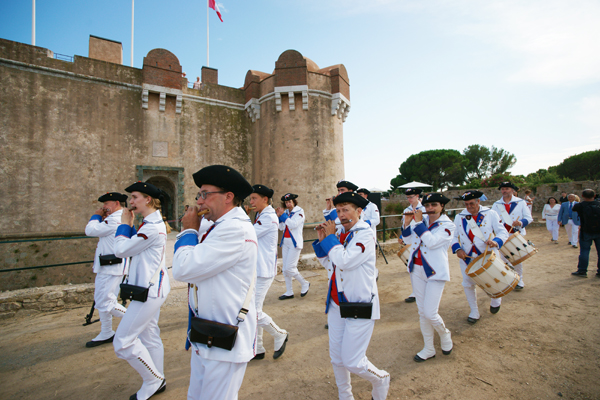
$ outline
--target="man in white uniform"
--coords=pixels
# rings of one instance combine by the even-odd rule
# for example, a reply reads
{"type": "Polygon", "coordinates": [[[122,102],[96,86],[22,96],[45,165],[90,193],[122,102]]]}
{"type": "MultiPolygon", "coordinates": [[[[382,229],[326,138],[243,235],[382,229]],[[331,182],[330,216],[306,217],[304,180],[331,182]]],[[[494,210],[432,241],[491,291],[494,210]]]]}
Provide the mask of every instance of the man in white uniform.
{"type": "MultiPolygon", "coordinates": [[[[369,201],[363,212],[361,216],[364,221],[369,224],[374,233],[375,239],[377,242],[377,227],[380,222],[380,217],[379,210],[377,207],[377,205],[370,201],[369,201]]],[[[369,190],[365,188],[361,188],[356,191],[359,195],[368,200],[369,190]]]]}
{"type": "Polygon", "coordinates": [[[279,358],[285,350],[288,337],[287,331],[279,327],[263,310],[263,304],[267,293],[277,273],[277,243],[279,222],[275,211],[270,203],[273,195],[274,191],[264,185],[253,185],[253,192],[250,196],[250,204],[255,210],[254,227],[258,241],[257,270],[257,277],[255,297],[256,310],[258,319],[257,324],[257,345],[256,356],[252,359],[264,359],[266,350],[263,346],[263,328],[274,338],[274,359],[279,358]]]}
{"type": "Polygon", "coordinates": [[[257,237],[251,221],[240,206],[244,198],[252,193],[252,187],[239,172],[228,166],[213,165],[201,169],[193,175],[194,181],[200,189],[197,206],[190,207],[182,219],[183,231],[178,235],[173,262],[173,275],[176,280],[190,283],[189,292],[189,307],[195,317],[204,321],[193,319],[192,328],[197,321],[209,326],[213,322],[229,325],[228,331],[237,326],[237,337],[231,350],[217,347],[209,336],[206,344],[192,342],[190,385],[187,398],[199,400],[236,400],[242,383],[247,364],[255,355],[256,322],[257,318],[253,295],[257,260],[257,237]],[[201,238],[197,235],[200,223],[197,213],[205,209],[211,210],[204,216],[215,223],[201,238]]]}
{"type": "MultiPolygon", "coordinates": [[[[337,218],[337,213],[333,203],[333,198],[326,198],[326,208],[323,212],[324,217],[326,221],[333,220],[336,224],[336,228],[338,232],[343,228],[338,217],[337,218]]],[[[338,195],[347,192],[353,192],[357,190],[358,186],[349,181],[341,180],[336,184],[338,195]]]]}
{"type": "Polygon", "coordinates": [[[127,309],[118,303],[119,286],[126,272],[128,259],[121,259],[114,256],[114,249],[115,233],[121,222],[121,217],[128,195],[112,192],[99,196],[98,201],[103,203],[103,207],[99,208],[91,218],[85,229],[86,236],[99,237],[94,259],[93,270],[96,274],[94,295],[95,307],[99,313],[101,325],[101,332],[97,337],[86,343],[86,347],[93,347],[112,342],[115,334],[112,328],[112,316],[122,318],[127,309]]]}
{"type": "MultiPolygon", "coordinates": [[[[404,210],[404,213],[411,213],[417,210],[426,211],[420,200],[420,196],[422,192],[422,189],[416,188],[405,188],[405,194],[410,205],[404,210]]],[[[416,299],[413,291],[405,300],[406,303],[414,303],[416,299]]],[[[410,223],[410,227],[413,229],[416,223],[413,218],[410,223]]],[[[402,246],[404,243],[403,238],[399,237],[398,241],[402,246]]],[[[413,253],[412,243],[409,249],[409,254],[413,253]]],[[[402,226],[404,226],[404,216],[402,219],[402,226]]],[[[410,272],[407,265],[407,270],[410,274],[410,272]]]]}
{"type": "MultiPolygon", "coordinates": [[[[513,195],[513,190],[519,189],[509,181],[505,181],[498,186],[502,194],[502,198],[493,204],[492,209],[499,214],[505,227],[509,234],[509,236],[518,231],[522,236],[526,235],[525,227],[534,220],[524,200],[513,195]]],[[[513,265],[516,273],[520,276],[520,280],[514,290],[521,290],[524,288],[523,273],[523,264],[513,265]]],[[[508,263],[507,259],[501,254],[502,259],[508,263]]]]}
{"type": "Polygon", "coordinates": [[[362,207],[366,207],[368,201],[355,193],[343,193],[334,199],[337,213],[344,229],[339,238],[336,234],[334,221],[328,221],[318,226],[319,239],[312,244],[320,263],[328,270],[329,284],[326,306],[329,330],[329,350],[340,400],[352,400],[351,372],[372,383],[372,399],[377,400],[385,400],[389,389],[390,377],[389,373],[376,367],[368,360],[366,353],[374,328],[375,320],[380,319],[380,311],[376,277],[374,239],[369,225],[360,219],[362,207]],[[341,310],[346,308],[348,302],[363,303],[363,311],[358,316],[355,310],[342,317],[341,310]]]}
{"type": "MultiPolygon", "coordinates": [[[[483,193],[479,191],[473,190],[465,192],[459,199],[464,201],[466,209],[457,215],[454,220],[455,226],[454,239],[452,245],[452,252],[460,258],[460,265],[463,278],[462,285],[470,307],[470,313],[466,321],[472,324],[476,323],[480,317],[477,302],[476,284],[465,272],[468,265],[472,260],[485,251],[486,246],[498,256],[498,249],[503,246],[508,237],[508,233],[504,227],[498,214],[493,210],[480,205],[480,199],[483,193]]],[[[501,298],[495,299],[491,298],[490,312],[494,314],[500,310],[501,298]]]]}

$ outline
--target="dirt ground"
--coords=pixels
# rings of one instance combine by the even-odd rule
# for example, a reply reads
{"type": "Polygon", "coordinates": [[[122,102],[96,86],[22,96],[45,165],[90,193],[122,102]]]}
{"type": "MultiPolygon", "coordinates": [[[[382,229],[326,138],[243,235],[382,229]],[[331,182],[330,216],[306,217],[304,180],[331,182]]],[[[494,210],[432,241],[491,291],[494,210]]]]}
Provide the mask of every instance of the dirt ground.
{"type": "MultiPolygon", "coordinates": [[[[422,347],[416,304],[405,304],[404,299],[411,292],[409,275],[397,255],[388,256],[390,263],[386,265],[382,258],[378,259],[382,319],[377,322],[367,354],[373,364],[391,373],[391,386],[388,399],[600,399],[600,278],[595,277],[596,256],[594,250],[591,259],[592,268],[587,279],[570,276],[576,265],[579,250],[567,245],[563,229],[559,245],[551,243],[549,234],[544,227],[528,228],[528,238],[534,242],[540,252],[525,263],[525,290],[507,295],[498,314],[489,313],[489,298],[478,288],[481,319],[475,326],[465,322],[469,311],[461,284],[461,275],[456,256],[451,256],[451,282],[447,283],[439,312],[453,335],[454,349],[450,356],[442,355],[436,334],[437,357],[420,364],[411,359],[422,347]]],[[[88,307],[56,313],[24,316],[0,322],[0,357],[1,399],[126,399],[138,390],[142,380],[125,361],[117,359],[110,344],[89,350],[83,345],[99,332],[99,323],[83,327],[83,319],[88,307]]],[[[276,299],[285,289],[282,283],[274,282],[265,302],[264,310],[282,327],[291,333],[285,354],[278,360],[272,360],[273,344],[265,333],[266,359],[249,362],[239,399],[336,399],[337,391],[328,353],[328,338],[324,308],[327,280],[325,270],[317,270],[318,276],[311,277],[311,290],[306,297],[283,301],[276,299]]],[[[160,321],[161,336],[164,343],[167,390],[157,399],[185,399],[189,380],[189,354],[183,348],[187,324],[186,289],[174,289],[162,309],[160,321]]],[[[371,384],[353,375],[353,391],[356,399],[370,399],[371,384]]]]}

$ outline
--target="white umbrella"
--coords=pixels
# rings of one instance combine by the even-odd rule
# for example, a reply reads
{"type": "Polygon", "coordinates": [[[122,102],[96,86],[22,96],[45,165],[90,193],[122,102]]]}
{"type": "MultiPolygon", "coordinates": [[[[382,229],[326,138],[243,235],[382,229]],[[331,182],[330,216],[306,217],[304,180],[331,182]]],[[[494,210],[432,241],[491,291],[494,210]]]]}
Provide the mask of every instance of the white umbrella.
{"type": "Polygon", "coordinates": [[[432,187],[432,185],[427,184],[414,181],[403,185],[399,186],[399,188],[410,188],[427,187],[432,187]]]}

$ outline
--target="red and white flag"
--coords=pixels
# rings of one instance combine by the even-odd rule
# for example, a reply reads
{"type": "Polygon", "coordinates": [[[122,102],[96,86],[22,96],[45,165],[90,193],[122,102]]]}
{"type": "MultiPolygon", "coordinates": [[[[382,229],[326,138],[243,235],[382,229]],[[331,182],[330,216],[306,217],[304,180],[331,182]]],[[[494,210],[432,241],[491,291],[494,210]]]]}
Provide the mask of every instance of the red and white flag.
{"type": "Polygon", "coordinates": [[[208,0],[209,2],[209,7],[216,11],[217,14],[222,23],[223,21],[222,16],[219,8],[215,0],[208,0]]]}

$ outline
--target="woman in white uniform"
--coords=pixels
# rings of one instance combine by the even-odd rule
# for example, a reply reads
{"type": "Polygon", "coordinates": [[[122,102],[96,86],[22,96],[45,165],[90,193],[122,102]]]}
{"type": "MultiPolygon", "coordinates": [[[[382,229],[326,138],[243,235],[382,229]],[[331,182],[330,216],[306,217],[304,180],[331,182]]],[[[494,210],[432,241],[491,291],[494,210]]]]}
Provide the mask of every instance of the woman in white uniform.
{"type": "Polygon", "coordinates": [[[136,286],[141,290],[148,288],[146,300],[143,296],[133,298],[116,332],[113,343],[117,357],[127,360],[143,379],[143,385],[129,400],[144,400],[164,391],[166,387],[163,362],[164,358],[164,350],[158,325],[160,309],[171,289],[165,265],[166,228],[160,210],[160,199],[163,195],[160,189],[149,183],[138,181],[124,190],[131,193],[130,206],[131,210],[125,210],[122,215],[121,224],[117,230],[114,250],[117,257],[131,257],[129,273],[125,280],[125,284],[136,286]],[[143,222],[137,232],[133,226],[134,213],[143,215],[143,222]]]}
{"type": "Polygon", "coordinates": [[[304,297],[308,292],[310,286],[309,282],[305,280],[299,272],[297,266],[300,254],[303,247],[303,227],[305,219],[304,210],[298,206],[297,197],[299,195],[288,193],[281,197],[282,207],[276,208],[276,213],[279,219],[279,229],[284,232],[280,245],[282,248],[282,273],[285,279],[286,285],[286,292],[278,298],[284,300],[294,298],[293,285],[293,279],[296,279],[301,285],[301,297],[304,297]]]}
{"type": "Polygon", "coordinates": [[[422,203],[430,214],[424,216],[422,210],[415,210],[413,214],[405,215],[402,235],[405,241],[412,244],[412,250],[408,267],[411,274],[411,281],[416,299],[420,320],[421,331],[424,339],[424,348],[414,356],[414,361],[419,362],[435,357],[434,338],[434,332],[437,331],[440,337],[442,351],[444,355],[449,355],[453,347],[450,331],[445,327],[444,322],[438,312],[440,302],[446,282],[450,280],[449,272],[448,251],[454,236],[455,225],[444,213],[445,205],[451,200],[438,193],[430,193],[423,198],[422,203]],[[416,224],[411,226],[413,218],[416,224]]]}
{"type": "Polygon", "coordinates": [[[558,216],[560,209],[560,205],[554,197],[550,197],[547,203],[544,207],[542,213],[542,220],[545,220],[547,229],[552,235],[552,241],[558,244],[559,230],[558,220],[558,216]]]}

